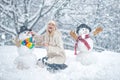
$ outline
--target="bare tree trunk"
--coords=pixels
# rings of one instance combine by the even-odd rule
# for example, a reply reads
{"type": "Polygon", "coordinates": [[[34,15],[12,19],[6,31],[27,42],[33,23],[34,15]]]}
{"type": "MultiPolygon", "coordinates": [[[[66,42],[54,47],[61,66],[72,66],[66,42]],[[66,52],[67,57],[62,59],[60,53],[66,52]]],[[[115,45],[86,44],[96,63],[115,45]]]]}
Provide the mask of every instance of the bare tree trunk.
{"type": "Polygon", "coordinates": [[[5,32],[12,35],[17,35],[13,32],[15,31],[10,31],[10,30],[5,28],[4,26],[0,25],[0,29],[5,32]]]}
{"type": "Polygon", "coordinates": [[[17,5],[16,1],[13,1],[14,10],[13,13],[14,25],[17,35],[19,34],[18,25],[18,17],[16,13],[17,13],[17,5]]]}
{"type": "Polygon", "coordinates": [[[30,0],[24,0],[24,15],[25,21],[23,25],[27,27],[28,27],[28,22],[29,12],[29,8],[27,7],[31,7],[27,5],[30,5],[30,0]]]}

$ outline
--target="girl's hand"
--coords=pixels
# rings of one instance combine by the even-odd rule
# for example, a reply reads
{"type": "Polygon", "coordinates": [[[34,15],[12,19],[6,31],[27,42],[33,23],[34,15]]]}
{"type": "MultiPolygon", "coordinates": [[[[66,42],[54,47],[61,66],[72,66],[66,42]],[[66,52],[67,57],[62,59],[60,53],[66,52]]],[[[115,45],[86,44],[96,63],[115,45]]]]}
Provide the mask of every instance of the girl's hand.
{"type": "Polygon", "coordinates": [[[42,44],[46,47],[48,47],[50,45],[47,43],[42,44]]]}

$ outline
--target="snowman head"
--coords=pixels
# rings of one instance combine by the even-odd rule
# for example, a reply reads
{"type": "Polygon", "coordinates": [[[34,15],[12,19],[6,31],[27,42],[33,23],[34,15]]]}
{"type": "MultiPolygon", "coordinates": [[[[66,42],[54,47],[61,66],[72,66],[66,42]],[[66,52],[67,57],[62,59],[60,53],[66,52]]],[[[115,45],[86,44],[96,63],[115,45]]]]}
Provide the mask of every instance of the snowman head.
{"type": "Polygon", "coordinates": [[[79,35],[86,35],[90,33],[91,32],[91,28],[85,24],[81,24],[81,25],[77,27],[76,33],[79,35]]]}
{"type": "Polygon", "coordinates": [[[22,46],[26,46],[27,48],[32,49],[34,46],[32,35],[31,29],[27,29],[27,27],[23,26],[20,28],[19,37],[19,39],[22,46]]]}
{"type": "Polygon", "coordinates": [[[21,26],[23,27],[20,27],[19,38],[20,40],[24,40],[28,38],[32,37],[31,29],[29,29],[25,26],[21,26]]]}

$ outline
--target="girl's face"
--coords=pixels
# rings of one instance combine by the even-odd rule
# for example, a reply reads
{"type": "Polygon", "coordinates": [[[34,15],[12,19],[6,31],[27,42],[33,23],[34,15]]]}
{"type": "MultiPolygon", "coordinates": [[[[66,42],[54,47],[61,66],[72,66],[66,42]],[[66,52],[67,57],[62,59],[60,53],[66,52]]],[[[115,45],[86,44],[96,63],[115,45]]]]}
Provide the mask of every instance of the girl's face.
{"type": "Polygon", "coordinates": [[[53,23],[49,23],[48,26],[48,30],[50,33],[55,30],[55,25],[53,23]]]}
{"type": "Polygon", "coordinates": [[[81,28],[79,31],[79,35],[85,35],[89,34],[89,30],[86,28],[81,28]]]}

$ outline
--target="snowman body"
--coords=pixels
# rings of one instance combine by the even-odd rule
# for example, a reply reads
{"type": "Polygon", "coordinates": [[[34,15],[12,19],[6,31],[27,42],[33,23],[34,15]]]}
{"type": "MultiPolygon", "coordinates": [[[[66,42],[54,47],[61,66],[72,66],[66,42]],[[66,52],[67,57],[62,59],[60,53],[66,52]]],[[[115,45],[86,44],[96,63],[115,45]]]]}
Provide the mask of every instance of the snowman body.
{"type": "Polygon", "coordinates": [[[78,51],[82,53],[89,53],[93,48],[93,40],[89,37],[85,37],[88,36],[89,36],[90,32],[89,29],[85,28],[81,28],[80,30],[79,28],[78,35],[82,37],[81,38],[85,40],[88,44],[90,48],[88,50],[88,48],[85,44],[85,43],[79,40],[78,43],[78,51]]]}
{"type": "Polygon", "coordinates": [[[78,32],[78,36],[82,36],[80,37],[85,40],[89,46],[89,49],[85,43],[79,40],[78,43],[77,47],[78,46],[77,48],[78,52],[76,57],[77,61],[81,61],[79,62],[84,65],[88,65],[92,63],[93,59],[91,54],[90,54],[93,48],[93,40],[89,37],[86,38],[86,36],[89,36],[90,32],[91,31],[87,28],[81,27],[83,28],[79,28],[78,32]]]}
{"type": "MultiPolygon", "coordinates": [[[[91,52],[91,51],[93,48],[93,40],[90,38],[85,38],[87,39],[83,38],[88,44],[90,47],[90,49],[88,49],[84,43],[80,41],[78,43],[78,49],[79,53],[77,54],[82,53],[87,53],[91,52]]],[[[83,35],[81,36],[86,36],[84,35],[83,35]]]]}
{"type": "MultiPolygon", "coordinates": [[[[18,46],[18,54],[19,54],[17,58],[16,56],[15,63],[16,64],[18,69],[27,69],[31,67],[35,67],[36,63],[37,60],[35,55],[32,53],[34,49],[35,48],[30,48],[29,46],[31,45],[27,45],[27,47],[24,43],[26,43],[25,40],[31,38],[32,40],[32,34],[29,33],[29,31],[25,31],[19,34],[20,45],[21,44],[19,48],[18,46]],[[22,43],[23,42],[23,45],[22,43]]],[[[32,42],[31,43],[32,45],[32,42]]]]}

